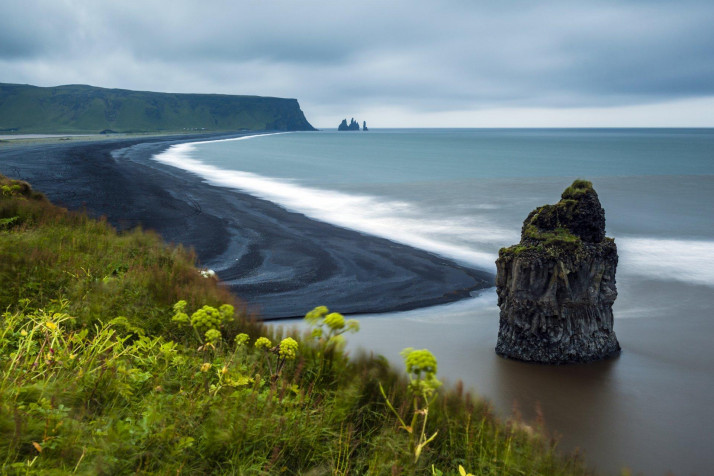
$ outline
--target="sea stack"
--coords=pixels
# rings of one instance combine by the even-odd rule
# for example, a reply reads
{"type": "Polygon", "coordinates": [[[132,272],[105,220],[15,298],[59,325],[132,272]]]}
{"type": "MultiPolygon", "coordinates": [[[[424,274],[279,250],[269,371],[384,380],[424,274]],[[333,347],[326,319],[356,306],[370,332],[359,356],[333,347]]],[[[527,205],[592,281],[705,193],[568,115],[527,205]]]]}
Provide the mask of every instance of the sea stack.
{"type": "Polygon", "coordinates": [[[356,122],[354,118],[352,118],[348,126],[346,119],[343,119],[343,120],[338,127],[338,131],[359,131],[360,129],[358,122],[356,122]]]}
{"type": "Polygon", "coordinates": [[[577,180],[562,193],[560,201],[554,205],[544,205],[532,211],[523,223],[520,243],[500,250],[497,265],[497,287],[500,321],[496,352],[501,356],[524,361],[557,364],[595,361],[619,353],[620,347],[613,329],[613,317],[612,306],[617,296],[615,274],[618,261],[617,249],[614,240],[605,236],[605,215],[597,194],[589,181],[577,180]]]}

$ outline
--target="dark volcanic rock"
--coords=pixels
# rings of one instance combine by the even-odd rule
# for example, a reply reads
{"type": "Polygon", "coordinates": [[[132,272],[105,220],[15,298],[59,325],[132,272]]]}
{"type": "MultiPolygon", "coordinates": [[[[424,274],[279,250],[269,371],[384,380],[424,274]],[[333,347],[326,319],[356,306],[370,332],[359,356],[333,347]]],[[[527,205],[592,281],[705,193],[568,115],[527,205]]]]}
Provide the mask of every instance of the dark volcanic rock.
{"type": "Polygon", "coordinates": [[[356,122],[354,118],[352,118],[348,126],[347,122],[345,118],[338,127],[338,131],[359,131],[360,129],[358,122],[356,122]]]}
{"type": "Polygon", "coordinates": [[[613,239],[605,237],[605,216],[597,195],[590,182],[577,180],[563,192],[561,201],[555,205],[544,205],[531,212],[523,223],[521,243],[500,250],[497,262],[497,288],[500,311],[500,324],[496,352],[502,356],[525,361],[557,364],[598,360],[619,352],[620,348],[613,329],[612,305],[617,297],[615,274],[618,260],[617,249],[613,239]]]}

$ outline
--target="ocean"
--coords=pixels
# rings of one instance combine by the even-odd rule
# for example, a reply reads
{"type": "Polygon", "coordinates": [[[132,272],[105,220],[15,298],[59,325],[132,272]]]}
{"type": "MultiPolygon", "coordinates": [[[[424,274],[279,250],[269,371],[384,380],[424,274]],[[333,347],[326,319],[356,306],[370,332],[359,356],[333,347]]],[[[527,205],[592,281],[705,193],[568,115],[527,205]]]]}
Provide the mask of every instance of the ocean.
{"type": "Polygon", "coordinates": [[[239,189],[319,220],[424,249],[469,266],[494,272],[498,248],[518,242],[523,219],[537,206],[558,201],[561,193],[575,178],[591,179],[606,212],[607,235],[615,238],[620,257],[617,275],[619,295],[614,307],[615,329],[624,352],[617,358],[588,365],[548,367],[505,360],[494,355],[499,320],[494,288],[459,302],[406,312],[360,316],[362,331],[348,338],[351,352],[360,348],[382,354],[400,366],[399,351],[405,347],[429,348],[439,360],[439,375],[451,384],[461,379],[466,387],[489,399],[498,413],[507,418],[515,409],[528,421],[541,412],[549,430],[559,435],[563,450],[583,449],[590,464],[611,474],[626,466],[646,474],[707,474],[714,463],[709,441],[714,419],[711,397],[714,393],[714,179],[714,129],[376,129],[369,132],[338,133],[333,131],[284,133],[175,145],[154,159],[194,172],[213,184],[239,189]]]}

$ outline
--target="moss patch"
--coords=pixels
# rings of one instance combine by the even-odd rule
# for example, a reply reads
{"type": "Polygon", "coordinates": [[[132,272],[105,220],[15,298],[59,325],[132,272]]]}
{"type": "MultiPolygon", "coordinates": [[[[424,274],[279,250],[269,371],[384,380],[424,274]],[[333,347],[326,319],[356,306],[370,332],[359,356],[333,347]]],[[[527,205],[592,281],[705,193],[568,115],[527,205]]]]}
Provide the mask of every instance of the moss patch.
{"type": "Polygon", "coordinates": [[[592,183],[589,181],[580,179],[576,179],[569,187],[565,189],[561,196],[562,199],[577,199],[584,195],[589,191],[593,191],[592,183]]]}
{"type": "Polygon", "coordinates": [[[499,253],[499,258],[514,257],[521,255],[522,253],[531,249],[535,249],[536,247],[524,245],[517,244],[509,247],[500,248],[499,253]]]}
{"type": "Polygon", "coordinates": [[[526,225],[523,236],[529,240],[534,240],[542,243],[543,246],[548,247],[561,247],[572,250],[579,248],[583,244],[580,238],[574,235],[566,228],[560,226],[551,231],[545,231],[540,229],[533,225],[526,225]]]}
{"type": "Polygon", "coordinates": [[[570,252],[579,250],[582,246],[583,240],[590,241],[598,241],[597,230],[600,225],[598,218],[601,218],[604,230],[604,216],[595,192],[590,181],[577,179],[562,193],[560,201],[554,205],[548,204],[537,208],[531,212],[524,222],[520,245],[533,246],[541,245],[546,248],[559,248],[563,251],[570,252]]]}

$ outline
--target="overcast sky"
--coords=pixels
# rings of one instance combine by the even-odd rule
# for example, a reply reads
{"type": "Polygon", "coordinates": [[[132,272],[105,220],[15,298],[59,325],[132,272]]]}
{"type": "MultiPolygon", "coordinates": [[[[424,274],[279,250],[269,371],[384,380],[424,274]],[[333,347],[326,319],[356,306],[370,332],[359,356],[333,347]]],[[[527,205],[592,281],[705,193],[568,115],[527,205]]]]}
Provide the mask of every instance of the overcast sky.
{"type": "Polygon", "coordinates": [[[336,127],[342,118],[352,116],[374,127],[604,126],[714,126],[714,1],[607,1],[349,0],[209,0],[197,1],[3,0],[0,6],[0,81],[48,86],[76,83],[106,87],[171,92],[249,94],[297,98],[308,119],[318,127],[336,127]]]}

